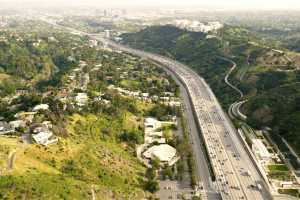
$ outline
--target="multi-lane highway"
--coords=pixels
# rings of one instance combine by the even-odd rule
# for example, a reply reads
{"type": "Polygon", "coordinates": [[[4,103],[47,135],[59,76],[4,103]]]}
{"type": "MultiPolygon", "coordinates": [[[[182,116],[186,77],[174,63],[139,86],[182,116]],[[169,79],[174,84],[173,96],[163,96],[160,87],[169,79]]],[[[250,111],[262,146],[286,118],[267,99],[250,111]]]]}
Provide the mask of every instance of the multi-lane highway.
{"type": "MultiPolygon", "coordinates": [[[[188,121],[189,135],[196,165],[196,174],[198,178],[199,182],[198,188],[202,188],[200,192],[202,196],[202,199],[206,199],[217,200],[221,198],[219,194],[214,188],[210,170],[208,159],[205,155],[205,148],[198,148],[203,146],[203,139],[200,137],[198,125],[195,116],[191,100],[188,92],[184,84],[180,80],[178,76],[166,68],[165,69],[173,78],[180,87],[181,95],[184,104],[183,104],[185,112],[185,116],[188,121]]],[[[160,66],[162,64],[157,64],[160,66]]]]}
{"type": "Polygon", "coordinates": [[[130,48],[105,39],[95,37],[99,40],[116,49],[134,54],[141,57],[153,60],[162,64],[179,77],[181,81],[185,86],[189,94],[196,115],[196,119],[201,128],[201,133],[204,139],[211,164],[216,178],[213,184],[216,191],[218,191],[223,199],[247,199],[249,200],[270,199],[270,195],[268,189],[264,187],[264,181],[261,177],[254,164],[247,153],[237,135],[238,134],[231,124],[229,120],[225,115],[219,103],[210,88],[202,78],[186,66],[173,60],[154,54],[130,48]],[[262,186],[261,188],[256,186],[262,186]]]}
{"type": "MultiPolygon", "coordinates": [[[[209,87],[204,80],[188,67],[178,62],[162,56],[133,49],[123,45],[118,44],[114,42],[104,38],[90,35],[90,34],[75,30],[71,28],[66,28],[81,35],[87,35],[96,39],[115,49],[123,51],[148,59],[161,63],[166,68],[179,78],[188,93],[191,105],[190,106],[194,113],[194,118],[201,130],[199,131],[192,131],[192,134],[201,134],[207,150],[209,160],[211,164],[215,178],[215,181],[211,184],[206,182],[211,182],[207,178],[201,181],[205,181],[204,188],[205,197],[209,199],[216,199],[209,195],[211,189],[220,193],[221,199],[230,199],[234,200],[241,199],[254,200],[267,199],[271,199],[270,193],[262,177],[249,156],[237,134],[237,132],[223,111],[218,101],[209,87]]],[[[196,143],[198,147],[195,154],[197,156],[198,151],[202,152],[200,144],[196,143]]],[[[198,168],[203,170],[207,174],[207,167],[198,168]]],[[[194,135],[195,138],[200,135],[194,135]]]]}

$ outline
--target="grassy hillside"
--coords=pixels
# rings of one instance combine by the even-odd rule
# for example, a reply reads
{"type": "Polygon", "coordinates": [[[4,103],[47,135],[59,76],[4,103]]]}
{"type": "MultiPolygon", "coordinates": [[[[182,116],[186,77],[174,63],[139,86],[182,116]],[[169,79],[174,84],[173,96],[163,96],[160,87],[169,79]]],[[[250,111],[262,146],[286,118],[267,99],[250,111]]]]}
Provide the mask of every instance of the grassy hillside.
{"type": "MultiPolygon", "coordinates": [[[[153,64],[128,55],[91,48],[88,44],[88,38],[75,36],[59,31],[52,31],[46,28],[40,32],[25,30],[18,30],[13,38],[11,30],[0,34],[5,35],[4,48],[0,47],[0,90],[1,94],[0,109],[0,120],[8,122],[16,119],[15,114],[24,111],[31,111],[36,104],[44,103],[50,106],[49,110],[38,112],[26,126],[17,128],[15,133],[8,137],[0,137],[0,199],[49,199],[53,200],[60,199],[79,200],[83,199],[120,200],[143,199],[153,195],[146,191],[145,167],[136,158],[135,146],[143,141],[143,118],[154,108],[155,102],[142,101],[134,98],[121,95],[116,91],[107,87],[112,84],[134,91],[147,92],[151,95],[162,95],[166,92],[173,92],[178,97],[179,90],[174,81],[165,73],[153,64]],[[50,131],[59,138],[58,143],[47,146],[38,145],[32,140],[28,139],[26,135],[33,135],[33,128],[45,121],[50,122],[53,126],[50,131]],[[80,92],[86,92],[89,99],[83,107],[77,107],[74,98],[80,92]],[[78,70],[80,61],[86,63],[81,72],[74,73],[74,67],[78,70]],[[15,91],[22,88],[26,90],[25,94],[21,94],[15,91]],[[88,74],[88,82],[83,81],[82,76],[88,74]],[[25,68],[20,67],[19,59],[24,63],[25,68]],[[86,89],[81,89],[84,82],[86,89]],[[75,73],[73,80],[69,77],[75,73]]],[[[159,115],[166,114],[158,109],[159,115]]]]}
{"type": "MultiPolygon", "coordinates": [[[[13,171],[7,173],[0,177],[0,193],[1,199],[91,199],[91,190],[93,189],[97,199],[140,199],[144,194],[142,187],[142,181],[140,174],[144,172],[144,168],[139,163],[125,145],[120,144],[118,137],[119,132],[134,128],[123,123],[134,116],[128,114],[122,118],[118,118],[104,115],[99,115],[85,114],[83,115],[75,114],[70,116],[67,122],[67,131],[68,137],[61,139],[58,145],[52,146],[50,148],[34,145],[24,148],[18,141],[11,139],[1,139],[1,144],[9,149],[17,147],[13,171]]],[[[136,122],[133,117],[133,122],[136,122]]]]}

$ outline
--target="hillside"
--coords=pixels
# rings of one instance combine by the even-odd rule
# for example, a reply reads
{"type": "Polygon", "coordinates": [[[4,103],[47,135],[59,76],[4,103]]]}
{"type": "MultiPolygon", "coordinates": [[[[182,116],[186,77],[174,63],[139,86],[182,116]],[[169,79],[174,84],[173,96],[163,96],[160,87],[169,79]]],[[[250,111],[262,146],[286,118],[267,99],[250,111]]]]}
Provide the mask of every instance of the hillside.
{"type": "Polygon", "coordinates": [[[76,114],[71,116],[65,123],[68,124],[66,128],[69,136],[60,140],[59,145],[48,147],[43,147],[36,145],[25,147],[19,142],[12,139],[1,139],[1,147],[12,148],[16,147],[15,155],[14,170],[11,172],[3,174],[0,179],[0,198],[6,199],[89,199],[93,189],[97,198],[102,199],[113,199],[117,198],[128,199],[135,198],[140,200],[144,195],[139,174],[143,173],[144,169],[134,157],[131,153],[126,151],[120,144],[114,141],[118,137],[114,134],[105,140],[95,139],[104,137],[104,130],[108,129],[116,132],[127,127],[120,126],[120,122],[126,119],[122,119],[103,115],[80,115],[76,114]]]}
{"type": "Polygon", "coordinates": [[[248,116],[248,122],[253,126],[260,129],[269,126],[277,135],[277,133],[284,137],[297,151],[300,155],[300,136],[295,125],[299,123],[299,102],[300,92],[298,83],[300,75],[298,70],[300,65],[299,62],[300,54],[289,51],[282,52],[275,50],[262,44],[262,40],[249,30],[243,28],[226,26],[217,33],[214,33],[214,37],[208,37],[204,34],[190,32],[169,26],[161,27],[150,27],[136,33],[127,34],[123,35],[123,42],[128,44],[134,47],[164,54],[185,63],[199,73],[211,86],[218,98],[226,109],[232,103],[238,99],[238,94],[230,89],[224,82],[224,77],[231,66],[218,58],[218,56],[228,57],[236,62],[238,66],[229,79],[242,90],[245,96],[249,100],[242,109],[248,116]]]}
{"type": "MultiPolygon", "coordinates": [[[[0,90],[1,94],[0,103],[0,118],[1,124],[11,122],[21,122],[12,133],[3,133],[1,128],[0,151],[0,199],[93,199],[144,199],[153,195],[147,189],[145,176],[146,168],[136,157],[135,146],[143,140],[143,120],[157,103],[156,109],[157,115],[163,118],[167,115],[159,104],[157,99],[154,103],[123,95],[107,87],[113,84],[130,90],[147,92],[153,96],[161,95],[165,92],[179,93],[174,81],[163,71],[152,64],[125,54],[119,54],[93,48],[89,46],[88,38],[75,36],[64,32],[50,30],[47,26],[39,27],[40,32],[35,32],[34,27],[31,31],[21,28],[15,31],[7,30],[0,33],[3,39],[0,50],[0,90]],[[59,140],[55,143],[47,146],[39,144],[33,137],[37,128],[50,133],[59,140]],[[32,112],[34,107],[40,104],[49,105],[49,109],[32,112]],[[86,94],[87,99],[84,103],[78,104],[76,97],[80,94],[86,94]],[[26,118],[29,114],[33,118],[26,118]]],[[[158,184],[154,176],[151,183],[155,186],[158,184]]],[[[165,106],[168,112],[170,107],[165,106]]]]}

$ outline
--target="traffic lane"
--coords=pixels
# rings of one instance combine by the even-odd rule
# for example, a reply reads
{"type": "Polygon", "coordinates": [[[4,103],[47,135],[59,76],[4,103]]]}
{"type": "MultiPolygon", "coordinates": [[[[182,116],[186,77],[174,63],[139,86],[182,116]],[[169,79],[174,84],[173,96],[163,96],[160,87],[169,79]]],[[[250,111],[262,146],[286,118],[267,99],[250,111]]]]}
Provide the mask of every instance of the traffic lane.
{"type": "MultiPolygon", "coordinates": [[[[232,148],[231,141],[224,139],[224,142],[226,145],[227,152],[231,152],[231,154],[229,154],[229,156],[232,161],[237,174],[238,174],[240,181],[241,186],[244,190],[244,191],[247,195],[252,197],[255,199],[261,199],[263,198],[259,190],[253,190],[250,186],[255,184],[257,182],[252,177],[248,176],[245,175],[245,171],[247,173],[248,170],[247,169],[244,162],[242,162],[242,161],[238,156],[232,157],[232,155],[236,155],[235,151],[236,150],[232,148]]],[[[221,123],[219,126],[222,127],[221,123]]]]}
{"type": "MultiPolygon", "coordinates": [[[[224,134],[223,130],[226,130],[224,126],[220,120],[216,120],[216,118],[212,118],[213,121],[212,122],[218,129],[218,135],[222,135],[220,137],[221,142],[225,145],[226,145],[226,152],[229,152],[228,156],[230,161],[232,162],[232,165],[234,165],[234,169],[237,169],[245,167],[245,162],[244,164],[240,158],[239,160],[237,149],[231,147],[234,147],[234,145],[232,145],[232,141],[228,139],[230,137],[224,138],[223,134],[224,134]]],[[[245,192],[248,193],[250,193],[251,194],[246,196],[250,196],[257,195],[252,192],[254,191],[249,191],[247,188],[247,186],[244,181],[241,181],[246,178],[241,174],[240,170],[236,172],[238,177],[241,179],[240,183],[243,188],[245,188],[245,192]]],[[[255,183],[255,182],[256,181],[247,179],[247,182],[249,185],[255,183]]]]}
{"type": "MultiPolygon", "coordinates": [[[[240,160],[243,160],[243,164],[240,165],[242,165],[248,170],[250,171],[255,182],[263,182],[261,176],[254,166],[254,164],[250,158],[239,138],[238,139],[236,134],[238,134],[234,128],[231,126],[233,126],[230,122],[229,124],[225,124],[229,130],[228,133],[228,137],[229,135],[231,142],[232,140],[231,144],[239,153],[240,154],[239,157],[243,159],[240,160]]],[[[261,193],[265,200],[266,199],[272,199],[272,198],[267,188],[264,187],[264,183],[263,185],[263,189],[261,193]]],[[[225,116],[224,116],[226,120],[230,120],[225,116]]],[[[223,115],[225,115],[224,112],[223,115]]],[[[254,183],[255,185],[257,184],[255,183],[254,183]]]]}
{"type": "MultiPolygon", "coordinates": [[[[218,121],[220,121],[220,120],[215,121],[213,123],[218,124],[218,121]]],[[[250,196],[254,196],[251,193],[250,196]]],[[[242,187],[242,184],[241,184],[241,187],[242,187]]],[[[246,186],[243,186],[243,188],[246,186]]],[[[238,184],[239,186],[240,184],[238,184]]],[[[247,196],[249,196],[249,194],[247,196]]],[[[237,182],[235,181],[235,182],[237,182]]],[[[215,110],[215,109],[214,109],[215,110]]],[[[238,176],[238,175],[237,175],[238,176]]],[[[252,193],[252,192],[251,192],[252,193]]]]}
{"type": "MultiPolygon", "coordinates": [[[[231,137],[232,145],[237,145],[236,149],[238,149],[240,156],[245,164],[252,172],[255,175],[255,179],[261,182],[264,182],[261,176],[255,167],[254,164],[249,156],[250,156],[246,150],[245,150],[241,140],[239,139],[235,128],[232,123],[225,114],[222,109],[220,105],[221,104],[216,104],[220,114],[224,119],[224,123],[229,134],[227,134],[231,137]]],[[[268,189],[263,187],[263,191],[262,194],[265,200],[266,199],[272,199],[271,195],[268,189]]],[[[218,101],[213,93],[211,92],[213,97],[216,102],[218,102],[218,101]]],[[[210,89],[207,84],[207,89],[210,90],[210,89]]]]}
{"type": "Polygon", "coordinates": [[[186,116],[188,120],[188,124],[190,135],[190,140],[193,150],[195,157],[195,158],[197,165],[197,172],[201,182],[203,183],[203,186],[205,190],[212,190],[214,189],[212,185],[211,186],[212,181],[210,175],[208,164],[204,155],[204,153],[201,147],[202,143],[199,134],[201,134],[197,128],[191,105],[190,99],[185,87],[183,85],[178,79],[171,71],[166,69],[166,70],[173,78],[180,87],[181,95],[182,98],[184,102],[186,116]]]}

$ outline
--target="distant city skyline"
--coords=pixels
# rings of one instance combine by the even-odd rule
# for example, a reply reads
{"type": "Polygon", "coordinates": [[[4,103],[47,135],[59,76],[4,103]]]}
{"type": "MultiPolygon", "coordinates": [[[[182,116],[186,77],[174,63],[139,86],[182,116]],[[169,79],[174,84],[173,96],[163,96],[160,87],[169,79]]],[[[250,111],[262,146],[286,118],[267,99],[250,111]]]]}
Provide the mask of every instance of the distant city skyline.
{"type": "Polygon", "coordinates": [[[109,7],[129,8],[150,7],[175,8],[186,8],[190,7],[197,8],[204,8],[227,9],[233,9],[237,10],[241,9],[245,10],[246,9],[271,10],[275,9],[280,10],[292,9],[290,10],[300,9],[300,0],[287,0],[283,1],[277,0],[208,0],[145,0],[84,0],[0,0],[1,5],[20,6],[48,6],[79,6],[83,5],[86,6],[109,7]]]}

